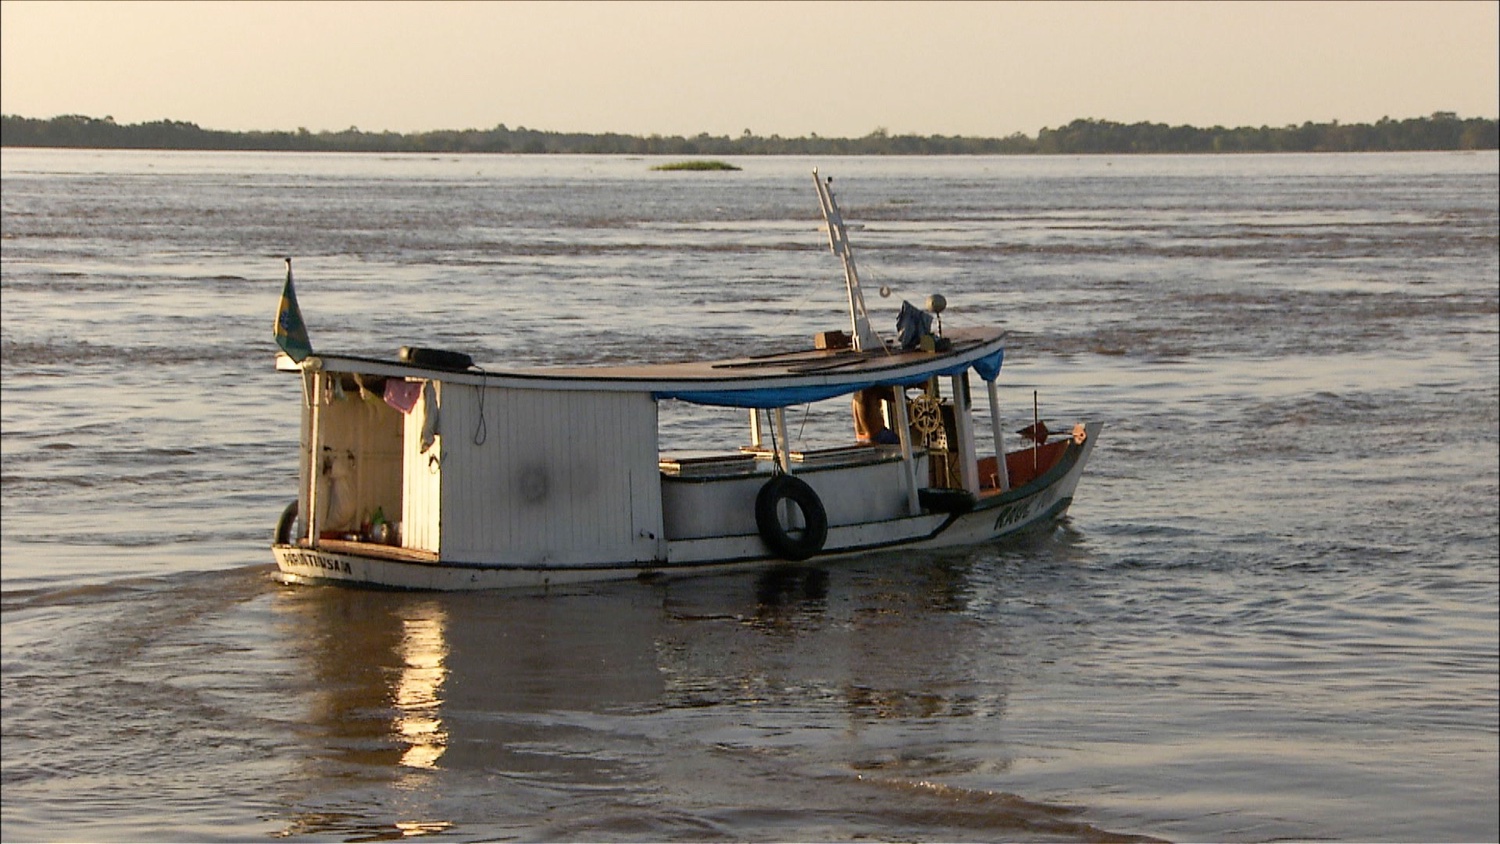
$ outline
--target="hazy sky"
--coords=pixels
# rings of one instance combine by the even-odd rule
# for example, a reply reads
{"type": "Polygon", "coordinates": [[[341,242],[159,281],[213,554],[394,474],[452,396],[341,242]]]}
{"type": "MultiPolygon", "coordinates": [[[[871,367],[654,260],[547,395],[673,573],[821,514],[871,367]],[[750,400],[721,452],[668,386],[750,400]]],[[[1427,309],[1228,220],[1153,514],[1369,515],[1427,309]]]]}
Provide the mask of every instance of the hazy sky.
{"type": "Polygon", "coordinates": [[[1496,117],[1500,110],[1500,10],[1498,2],[993,2],[484,3],[480,2],[8,2],[0,3],[0,111],[30,117],[82,114],[130,123],[173,118],[213,129],[420,130],[506,126],[563,131],[680,134],[862,136],[881,126],[893,133],[1005,136],[1088,117],[1126,122],[1244,126],[1417,117],[1448,110],[1465,117],[1496,117]]]}

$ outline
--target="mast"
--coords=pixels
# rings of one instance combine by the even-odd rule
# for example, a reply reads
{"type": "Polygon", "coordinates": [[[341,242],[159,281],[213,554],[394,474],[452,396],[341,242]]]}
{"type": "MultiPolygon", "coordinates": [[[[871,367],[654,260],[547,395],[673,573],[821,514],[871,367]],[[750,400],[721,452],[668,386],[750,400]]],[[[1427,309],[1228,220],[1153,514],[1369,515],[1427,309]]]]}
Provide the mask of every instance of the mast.
{"type": "Polygon", "coordinates": [[[854,261],[847,237],[847,231],[838,206],[831,190],[831,176],[825,181],[820,179],[816,167],[813,174],[829,238],[831,251],[840,257],[844,265],[851,323],[853,348],[857,351],[884,348],[882,343],[871,327],[854,261]]]}

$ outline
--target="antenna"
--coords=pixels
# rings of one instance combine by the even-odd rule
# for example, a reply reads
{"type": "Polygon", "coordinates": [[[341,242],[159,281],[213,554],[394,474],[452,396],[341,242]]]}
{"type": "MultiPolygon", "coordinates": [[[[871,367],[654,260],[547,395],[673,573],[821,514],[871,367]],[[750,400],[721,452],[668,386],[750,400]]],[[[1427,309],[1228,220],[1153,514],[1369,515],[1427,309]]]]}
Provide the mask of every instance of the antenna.
{"type": "Polygon", "coordinates": [[[855,264],[847,238],[847,231],[831,188],[832,178],[828,177],[826,182],[819,178],[819,173],[815,167],[813,175],[828,233],[831,251],[842,259],[845,272],[851,322],[853,348],[857,351],[884,347],[882,342],[871,328],[855,264]]]}

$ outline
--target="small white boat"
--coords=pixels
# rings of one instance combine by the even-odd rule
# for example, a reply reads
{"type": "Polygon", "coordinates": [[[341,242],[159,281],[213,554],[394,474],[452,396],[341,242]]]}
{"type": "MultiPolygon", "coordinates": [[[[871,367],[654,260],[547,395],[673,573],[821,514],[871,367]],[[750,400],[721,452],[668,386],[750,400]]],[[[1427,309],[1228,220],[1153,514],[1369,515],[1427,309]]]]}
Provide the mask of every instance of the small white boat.
{"type": "MultiPolygon", "coordinates": [[[[276,528],[272,549],[283,581],[444,590],[535,587],[608,579],[705,572],[898,549],[929,549],[982,543],[1055,519],[1068,508],[1101,426],[1083,422],[1053,441],[1032,409],[1027,444],[1006,453],[996,383],[1005,351],[1001,329],[930,331],[932,314],[904,305],[898,341],[882,339],[871,327],[842,218],[829,184],[813,172],[832,250],[843,259],[851,330],[820,333],[810,348],[731,360],[655,365],[537,369],[474,367],[466,354],[404,347],[395,361],[313,352],[302,327],[289,272],[277,323],[278,369],[301,374],[300,488],[276,528]],[[659,402],[671,401],[748,410],[746,438],[707,455],[663,453],[658,434],[659,402]],[[785,409],[851,394],[858,437],[836,447],[802,451],[790,449],[785,409]],[[975,431],[969,372],[976,372],[987,389],[990,431],[975,431]]],[[[928,310],[942,311],[942,297],[933,296],[928,310]]]]}

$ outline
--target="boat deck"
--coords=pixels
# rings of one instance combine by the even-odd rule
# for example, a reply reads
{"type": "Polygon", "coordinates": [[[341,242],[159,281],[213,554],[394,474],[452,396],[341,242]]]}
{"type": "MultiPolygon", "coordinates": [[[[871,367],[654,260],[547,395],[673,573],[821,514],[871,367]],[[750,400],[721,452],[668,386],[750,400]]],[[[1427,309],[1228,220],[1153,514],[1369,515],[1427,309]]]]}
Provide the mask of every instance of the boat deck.
{"type": "Polygon", "coordinates": [[[324,552],[352,554],[361,556],[408,562],[438,562],[439,556],[436,552],[355,540],[347,540],[323,538],[319,540],[317,549],[324,552]]]}

